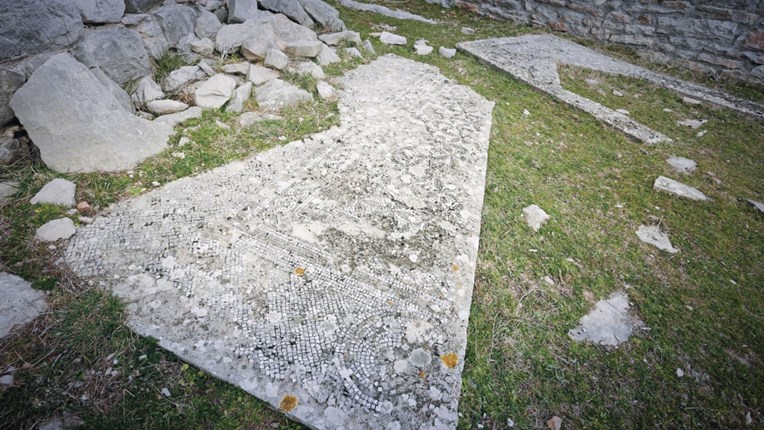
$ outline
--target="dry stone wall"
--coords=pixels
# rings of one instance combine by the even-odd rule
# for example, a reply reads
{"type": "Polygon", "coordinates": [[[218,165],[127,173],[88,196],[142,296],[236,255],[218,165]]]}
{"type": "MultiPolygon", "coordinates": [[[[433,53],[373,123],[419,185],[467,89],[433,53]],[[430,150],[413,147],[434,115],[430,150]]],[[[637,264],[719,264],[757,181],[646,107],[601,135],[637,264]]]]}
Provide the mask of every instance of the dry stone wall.
{"type": "Polygon", "coordinates": [[[678,66],[704,73],[757,83],[763,80],[763,0],[724,0],[712,2],[700,0],[675,1],[647,0],[631,1],[577,0],[427,0],[432,3],[467,9],[483,15],[549,28],[579,37],[611,42],[628,46],[648,61],[678,66]]]}

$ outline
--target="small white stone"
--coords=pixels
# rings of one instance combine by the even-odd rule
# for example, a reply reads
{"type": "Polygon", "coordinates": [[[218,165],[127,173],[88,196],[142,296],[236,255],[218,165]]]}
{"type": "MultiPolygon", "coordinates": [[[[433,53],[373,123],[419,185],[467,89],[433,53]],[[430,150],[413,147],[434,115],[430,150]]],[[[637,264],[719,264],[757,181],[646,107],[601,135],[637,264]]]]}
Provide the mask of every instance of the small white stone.
{"type": "Polygon", "coordinates": [[[41,241],[50,242],[68,238],[75,234],[76,230],[74,223],[70,218],[64,217],[66,218],[61,218],[47,222],[37,229],[36,234],[36,238],[41,241]]]}
{"type": "Polygon", "coordinates": [[[170,398],[169,397],[172,395],[167,387],[163,387],[161,391],[162,396],[170,398]]]}
{"type": "Polygon", "coordinates": [[[316,87],[319,97],[323,100],[327,100],[331,99],[335,96],[336,92],[335,88],[323,81],[318,81],[316,87]]]}
{"type": "Polygon", "coordinates": [[[439,54],[444,57],[447,58],[451,58],[455,56],[456,54],[456,49],[452,48],[440,47],[439,50],[439,54]]]}
{"type": "Polygon", "coordinates": [[[615,96],[622,97],[624,95],[621,91],[617,90],[613,90],[612,93],[615,96]]]}
{"type": "Polygon", "coordinates": [[[380,42],[385,44],[392,45],[405,45],[407,42],[407,38],[385,31],[380,34],[379,38],[380,42]]]}
{"type": "Polygon", "coordinates": [[[659,176],[654,183],[654,189],[658,191],[664,191],[679,196],[698,201],[706,201],[708,199],[702,192],[695,188],[663,176],[659,176]]]}
{"type": "Polygon", "coordinates": [[[663,250],[673,254],[678,252],[678,250],[674,248],[670,242],[668,235],[660,230],[658,226],[649,226],[641,225],[636,232],[639,239],[644,242],[652,245],[661,250],[663,250]]]}
{"type": "Polygon", "coordinates": [[[665,160],[676,172],[681,173],[685,173],[687,174],[695,171],[697,166],[696,162],[688,158],[672,156],[665,160]]]}
{"type": "Polygon", "coordinates": [[[73,183],[64,179],[56,178],[49,182],[39,191],[35,195],[30,201],[31,204],[50,204],[70,207],[75,205],[75,195],[76,185],[73,183]]]}
{"type": "Polygon", "coordinates": [[[524,109],[522,113],[523,113],[524,116],[528,116],[530,115],[530,111],[526,109],[524,109]]]}
{"type": "Polygon", "coordinates": [[[415,51],[416,54],[420,56],[428,55],[432,53],[433,49],[433,47],[432,46],[424,45],[417,45],[417,43],[414,47],[415,51]]]}
{"type": "Polygon", "coordinates": [[[684,371],[682,369],[678,368],[677,368],[675,373],[678,378],[680,378],[684,376],[684,371]]]}
{"type": "Polygon", "coordinates": [[[536,232],[540,229],[542,225],[546,223],[551,217],[542,209],[536,205],[531,205],[523,209],[523,213],[526,219],[527,224],[536,232]]]}
{"type": "Polygon", "coordinates": [[[354,47],[350,47],[345,49],[345,52],[352,57],[357,58],[363,58],[363,56],[359,50],[354,47]]]}
{"type": "Polygon", "coordinates": [[[698,100],[693,98],[687,97],[683,97],[682,101],[683,101],[684,104],[692,106],[697,106],[701,104],[701,101],[698,100]]]}

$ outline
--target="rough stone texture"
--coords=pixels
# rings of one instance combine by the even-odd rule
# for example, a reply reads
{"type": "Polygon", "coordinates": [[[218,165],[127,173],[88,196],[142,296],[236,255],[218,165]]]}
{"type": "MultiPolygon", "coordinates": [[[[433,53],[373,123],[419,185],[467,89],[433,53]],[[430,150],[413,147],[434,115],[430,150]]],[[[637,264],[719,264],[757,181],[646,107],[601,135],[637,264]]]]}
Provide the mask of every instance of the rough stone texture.
{"type": "Polygon", "coordinates": [[[97,24],[108,23],[117,23],[121,21],[125,11],[125,0],[75,0],[82,16],[82,20],[86,23],[93,23],[97,24]]]}
{"type": "Polygon", "coordinates": [[[253,84],[250,82],[246,82],[246,83],[235,89],[234,93],[231,99],[228,103],[226,107],[226,111],[233,112],[242,112],[243,108],[244,102],[250,98],[251,93],[253,84]]]}
{"type": "Polygon", "coordinates": [[[128,95],[126,91],[110,78],[98,67],[94,67],[89,70],[97,78],[102,85],[104,85],[119,103],[128,111],[135,114],[135,108],[132,102],[130,95],[128,95]]]}
{"type": "Polygon", "coordinates": [[[347,29],[344,23],[339,17],[339,13],[335,8],[320,0],[298,0],[305,11],[318,26],[320,28],[327,29],[331,31],[342,31],[347,29]]]}
{"type": "Polygon", "coordinates": [[[328,45],[333,46],[339,45],[340,43],[346,41],[358,45],[362,44],[359,32],[349,31],[341,31],[339,32],[323,34],[318,36],[319,40],[320,40],[328,45]]]}
{"type": "Polygon", "coordinates": [[[187,84],[205,77],[206,73],[199,68],[201,67],[194,65],[196,66],[183,66],[171,72],[166,78],[164,84],[164,89],[167,91],[175,91],[187,84]]]}
{"type": "Polygon", "coordinates": [[[241,23],[259,16],[258,4],[257,0],[228,0],[228,23],[241,23]]]}
{"type": "Polygon", "coordinates": [[[652,245],[661,250],[663,250],[673,254],[679,252],[672,245],[667,234],[661,231],[658,226],[649,226],[641,225],[636,232],[637,236],[641,241],[652,245]]]}
{"type": "Polygon", "coordinates": [[[214,39],[217,33],[223,25],[215,14],[206,9],[200,8],[198,11],[198,16],[195,23],[194,34],[200,39],[214,39]]]}
{"type": "Polygon", "coordinates": [[[751,205],[757,209],[762,213],[765,212],[765,207],[762,202],[749,199],[745,200],[751,205]]]}
{"type": "Polygon", "coordinates": [[[125,28],[104,28],[87,31],[83,37],[73,50],[73,55],[82,63],[90,67],[99,67],[102,71],[119,85],[123,85],[128,82],[151,74],[151,66],[148,53],[140,36],[136,31],[125,28]]]}
{"type": "Polygon", "coordinates": [[[194,106],[186,110],[178,113],[171,114],[160,116],[153,120],[154,123],[172,127],[176,126],[189,119],[198,118],[202,116],[203,111],[202,107],[194,106]]]}
{"type": "Polygon", "coordinates": [[[0,302],[0,339],[10,334],[14,326],[27,324],[47,309],[47,304],[45,300],[45,292],[33,289],[30,283],[19,277],[5,272],[0,272],[0,290],[3,298],[0,302]]]}
{"type": "Polygon", "coordinates": [[[18,182],[0,182],[0,207],[10,203],[18,188],[18,182]]]}
{"type": "Polygon", "coordinates": [[[127,324],[138,333],[159,339],[160,344],[187,361],[258,396],[296,419],[316,429],[455,428],[480,226],[492,103],[441,75],[437,68],[388,55],[353,71],[343,79],[344,92],[339,104],[342,126],[194,177],[183,178],[138,198],[120,202],[71,239],[64,259],[80,277],[93,277],[127,302],[127,324]]]}
{"type": "Polygon", "coordinates": [[[177,47],[182,39],[194,33],[197,19],[197,13],[192,7],[181,5],[170,5],[159,8],[154,14],[159,19],[159,23],[162,28],[164,35],[171,47],[177,47]]]}
{"type": "Polygon", "coordinates": [[[679,126],[687,127],[695,130],[699,128],[704,125],[707,121],[708,120],[701,120],[687,119],[685,120],[678,121],[675,123],[679,126]]]}
{"type": "Polygon", "coordinates": [[[587,68],[607,73],[637,77],[668,88],[682,95],[693,96],[717,105],[755,116],[762,116],[763,107],[755,103],[739,99],[721,91],[714,90],[650,71],[644,68],[609,57],[572,42],[549,35],[528,35],[526,36],[492,39],[460,43],[457,48],[474,56],[483,62],[504,71],[542,91],[546,92],[575,107],[579,108],[636,139],[646,143],[670,142],[669,138],[637,122],[628,116],[567,90],[562,87],[557,70],[558,64],[563,64],[587,68]]]}
{"type": "Polygon", "coordinates": [[[336,63],[341,61],[341,59],[333,49],[325,45],[323,45],[320,52],[316,57],[316,59],[321,66],[325,66],[331,64],[336,63]]]}
{"type": "Polygon", "coordinates": [[[317,92],[320,98],[324,100],[328,100],[334,98],[336,94],[336,89],[324,81],[319,81],[316,85],[317,92]]]}
{"type": "Polygon", "coordinates": [[[48,204],[59,205],[67,207],[75,207],[75,198],[76,184],[61,178],[56,178],[49,182],[44,186],[34,195],[30,201],[31,204],[48,204]]]}
{"type": "Polygon", "coordinates": [[[256,124],[263,121],[277,121],[283,119],[280,117],[272,113],[256,111],[257,112],[245,112],[241,114],[239,118],[239,122],[240,126],[244,127],[248,127],[256,124]]]}
{"type": "Polygon", "coordinates": [[[415,53],[418,55],[422,56],[431,54],[434,48],[431,46],[414,44],[415,53]]]}
{"type": "Polygon", "coordinates": [[[173,100],[154,100],[146,104],[147,111],[157,114],[170,114],[180,112],[185,110],[190,107],[185,103],[173,100]]]}
{"type": "Polygon", "coordinates": [[[440,47],[439,50],[439,54],[444,57],[446,58],[450,58],[454,57],[455,54],[456,56],[456,49],[452,48],[440,47]]]}
{"type": "Polygon", "coordinates": [[[241,62],[239,63],[227,64],[222,67],[223,72],[229,74],[246,76],[249,72],[251,65],[249,62],[241,62]]]}
{"type": "Polygon", "coordinates": [[[280,13],[303,26],[308,27],[313,27],[315,23],[304,9],[300,2],[297,0],[260,0],[259,2],[261,7],[275,13],[280,13]]]}
{"type": "Polygon", "coordinates": [[[22,86],[26,79],[24,74],[9,68],[0,67],[0,126],[5,124],[13,119],[15,115],[10,107],[8,102],[17,89],[22,86]]]}
{"type": "Polygon", "coordinates": [[[80,37],[84,28],[79,8],[72,0],[3,0],[0,4],[0,15],[1,19],[0,30],[0,60],[12,59],[48,51],[55,51],[66,47],[76,42],[80,37]]]}
{"type": "Polygon", "coordinates": [[[357,58],[363,58],[363,56],[361,52],[355,47],[349,47],[344,50],[350,57],[357,58]]]}
{"type": "Polygon", "coordinates": [[[577,327],[569,331],[569,337],[576,341],[585,341],[608,346],[616,346],[628,340],[635,328],[642,326],[640,321],[629,315],[630,304],[628,295],[623,292],[616,292],[607,299],[598,301],[593,311],[581,318],[577,327]]]}
{"type": "Polygon", "coordinates": [[[763,1],[720,0],[713,2],[701,0],[667,1],[541,0],[456,0],[456,6],[484,15],[539,26],[543,26],[578,37],[600,40],[628,46],[646,60],[662,64],[676,65],[699,72],[730,77],[762,84],[763,40],[763,1]]]}
{"type": "Polygon", "coordinates": [[[20,139],[6,136],[0,136],[0,166],[5,166],[10,165],[23,158],[29,154],[29,148],[27,144],[20,139]]]}
{"type": "Polygon", "coordinates": [[[673,156],[666,159],[666,161],[676,172],[681,173],[691,173],[696,170],[697,165],[696,162],[690,159],[682,157],[673,156]]]}
{"type": "Polygon", "coordinates": [[[203,39],[194,40],[190,42],[190,47],[191,51],[199,54],[203,56],[212,56],[214,52],[215,47],[214,43],[211,39],[207,38],[201,38],[203,39]]]}
{"type": "Polygon", "coordinates": [[[159,57],[170,48],[170,43],[165,36],[159,21],[159,18],[153,15],[141,15],[147,17],[139,21],[138,25],[134,28],[141,36],[143,40],[144,46],[148,53],[152,57],[159,57]]]}
{"type": "Polygon", "coordinates": [[[302,62],[295,67],[294,71],[299,74],[309,75],[316,80],[322,80],[326,78],[325,74],[322,68],[318,65],[312,62],[302,62]]]}
{"type": "Polygon", "coordinates": [[[76,233],[76,229],[74,223],[70,218],[64,217],[47,222],[37,229],[35,239],[46,242],[51,242],[63,239],[67,239],[76,233]]]}
{"type": "Polygon", "coordinates": [[[379,37],[380,42],[384,44],[393,45],[406,45],[407,41],[406,37],[390,33],[384,30],[379,37]]]}
{"type": "Polygon", "coordinates": [[[295,105],[313,100],[311,94],[304,90],[279,79],[272,79],[267,82],[256,89],[256,99],[260,107],[269,110],[277,110],[286,107],[295,105]]]}
{"type": "Polygon", "coordinates": [[[708,199],[702,192],[695,188],[663,176],[659,176],[654,183],[654,189],[658,191],[663,191],[675,195],[698,201],[706,201],[708,199]]]}
{"type": "Polygon", "coordinates": [[[249,60],[256,61],[264,59],[269,49],[275,48],[278,49],[273,31],[273,26],[264,27],[264,31],[256,37],[244,41],[241,48],[242,55],[249,60]]]}
{"type": "Polygon", "coordinates": [[[261,66],[255,65],[251,65],[249,72],[247,77],[250,82],[257,86],[261,85],[270,80],[274,79],[278,79],[280,76],[278,72],[274,70],[261,66]]]}
{"type": "Polygon", "coordinates": [[[310,57],[311,58],[315,57],[321,50],[323,43],[319,41],[296,41],[288,44],[285,48],[285,53],[294,56],[310,57]]]}
{"type": "Polygon", "coordinates": [[[217,74],[206,81],[195,91],[194,98],[196,105],[203,108],[211,108],[216,109],[222,106],[231,98],[236,87],[236,80],[229,76],[224,74],[217,74]]]}
{"type": "Polygon", "coordinates": [[[148,11],[154,7],[162,4],[164,0],[125,0],[126,12],[131,13],[140,13],[148,11]]]}
{"type": "Polygon", "coordinates": [[[531,205],[524,208],[522,212],[526,220],[528,226],[531,227],[536,233],[551,217],[542,209],[537,205],[531,205]]]}
{"type": "Polygon", "coordinates": [[[51,169],[61,172],[75,172],[110,171],[130,168],[142,160],[163,150],[172,131],[169,127],[155,125],[128,112],[94,76],[86,67],[67,54],[63,53],[54,56],[34,72],[28,81],[11,99],[11,105],[35,145],[39,148],[42,159],[51,169]]]}
{"type": "Polygon", "coordinates": [[[355,0],[339,0],[339,3],[343,6],[348,8],[362,11],[371,12],[398,19],[407,20],[411,20],[431,24],[437,24],[437,22],[431,19],[405,11],[396,9],[391,9],[381,5],[359,2],[355,0]]]}
{"type": "Polygon", "coordinates": [[[279,70],[283,70],[289,62],[288,56],[276,48],[271,48],[273,49],[269,49],[264,60],[263,64],[268,67],[279,70]]]}

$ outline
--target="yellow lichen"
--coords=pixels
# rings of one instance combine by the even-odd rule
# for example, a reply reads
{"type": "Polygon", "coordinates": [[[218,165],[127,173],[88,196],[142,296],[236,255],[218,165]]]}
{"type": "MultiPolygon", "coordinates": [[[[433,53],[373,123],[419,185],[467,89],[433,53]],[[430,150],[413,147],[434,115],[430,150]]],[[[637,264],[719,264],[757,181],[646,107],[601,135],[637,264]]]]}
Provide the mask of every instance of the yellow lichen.
{"type": "Polygon", "coordinates": [[[458,363],[458,356],[454,353],[450,353],[448,354],[442,355],[440,358],[444,365],[450,369],[455,367],[458,363]]]}
{"type": "Polygon", "coordinates": [[[295,395],[291,394],[286,394],[281,400],[279,405],[279,409],[285,412],[289,412],[296,407],[298,403],[298,399],[295,395]]]}
{"type": "Polygon", "coordinates": [[[423,370],[421,370],[418,375],[420,377],[418,378],[424,379],[426,376],[426,372],[423,370]]]}
{"type": "Polygon", "coordinates": [[[299,267],[295,269],[294,272],[297,276],[301,276],[301,277],[305,275],[305,269],[301,267],[299,267]]]}
{"type": "Polygon", "coordinates": [[[455,264],[453,264],[451,268],[452,270],[452,271],[456,272],[459,271],[459,266],[455,264]]]}

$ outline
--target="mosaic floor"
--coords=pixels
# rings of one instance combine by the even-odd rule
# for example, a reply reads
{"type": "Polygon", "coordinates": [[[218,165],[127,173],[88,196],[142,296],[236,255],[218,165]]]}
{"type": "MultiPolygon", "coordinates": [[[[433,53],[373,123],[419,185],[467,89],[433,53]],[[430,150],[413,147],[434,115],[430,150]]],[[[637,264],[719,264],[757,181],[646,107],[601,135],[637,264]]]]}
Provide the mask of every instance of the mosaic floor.
{"type": "Polygon", "coordinates": [[[311,427],[321,429],[416,429],[455,428],[480,226],[487,153],[493,103],[442,76],[434,67],[389,55],[354,70],[342,79],[341,126],[197,176],[175,181],[142,196],[119,203],[73,237],[66,252],[66,262],[80,276],[94,279],[128,302],[128,325],[137,332],[157,338],[162,346],[216,376],[237,385],[311,427]]]}

